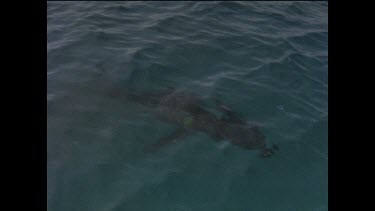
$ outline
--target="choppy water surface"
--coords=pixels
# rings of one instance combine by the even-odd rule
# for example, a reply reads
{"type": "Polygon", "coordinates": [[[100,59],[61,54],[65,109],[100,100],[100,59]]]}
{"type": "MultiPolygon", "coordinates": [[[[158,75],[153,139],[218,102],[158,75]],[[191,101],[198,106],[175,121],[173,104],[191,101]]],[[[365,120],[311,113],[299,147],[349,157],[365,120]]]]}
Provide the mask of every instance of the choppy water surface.
{"type": "Polygon", "coordinates": [[[327,134],[328,110],[328,33],[327,22],[328,4],[324,2],[47,2],[47,113],[48,156],[47,205],[49,211],[189,211],[226,211],[230,210],[247,211],[293,210],[316,211],[327,210],[328,142],[327,134]],[[107,91],[115,87],[157,92],[167,87],[188,90],[206,98],[217,98],[246,119],[258,122],[270,143],[277,143],[280,149],[272,157],[265,159],[259,158],[257,151],[248,151],[225,142],[216,142],[205,134],[195,133],[152,154],[145,153],[142,149],[174,131],[174,126],[159,120],[146,108],[123,100],[120,95],[109,95],[107,91]]]}

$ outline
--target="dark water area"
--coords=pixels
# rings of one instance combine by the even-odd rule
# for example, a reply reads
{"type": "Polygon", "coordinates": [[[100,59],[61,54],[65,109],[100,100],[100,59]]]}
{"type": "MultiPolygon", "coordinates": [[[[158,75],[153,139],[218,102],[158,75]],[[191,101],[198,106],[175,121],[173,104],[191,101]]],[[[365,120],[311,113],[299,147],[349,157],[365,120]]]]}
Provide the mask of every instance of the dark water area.
{"type": "MultiPolygon", "coordinates": [[[[47,210],[52,211],[218,211],[236,210],[241,211],[289,211],[293,210],[314,211],[328,210],[328,2],[286,2],[47,2],[47,210]],[[176,126],[156,118],[154,108],[130,102],[123,96],[126,90],[136,90],[143,93],[160,93],[171,87],[176,90],[183,90],[206,99],[218,99],[242,118],[259,124],[268,144],[276,144],[280,149],[268,158],[259,158],[259,151],[243,149],[226,141],[217,141],[203,132],[194,132],[152,153],[145,153],[143,149],[176,130],[176,126]]],[[[214,106],[208,105],[209,109],[214,110],[214,106]]]]}

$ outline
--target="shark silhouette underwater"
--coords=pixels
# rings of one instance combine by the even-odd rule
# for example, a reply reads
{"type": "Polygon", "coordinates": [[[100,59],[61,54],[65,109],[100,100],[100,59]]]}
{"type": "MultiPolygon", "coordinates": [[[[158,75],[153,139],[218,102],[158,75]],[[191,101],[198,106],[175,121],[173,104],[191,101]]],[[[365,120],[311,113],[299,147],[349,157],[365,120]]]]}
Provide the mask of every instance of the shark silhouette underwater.
{"type": "Polygon", "coordinates": [[[232,144],[248,150],[261,150],[261,157],[269,157],[279,148],[274,144],[270,147],[266,147],[266,137],[262,134],[258,125],[243,120],[237,113],[233,111],[216,99],[215,102],[215,109],[223,115],[219,117],[202,106],[203,102],[202,97],[169,87],[170,88],[159,93],[142,93],[138,91],[134,91],[126,90],[111,92],[111,96],[120,97],[124,98],[128,101],[135,102],[153,108],[158,118],[163,121],[176,125],[178,129],[166,136],[159,139],[157,142],[146,148],[146,151],[154,152],[163,146],[175,143],[193,132],[203,132],[216,141],[228,141],[232,144]]]}

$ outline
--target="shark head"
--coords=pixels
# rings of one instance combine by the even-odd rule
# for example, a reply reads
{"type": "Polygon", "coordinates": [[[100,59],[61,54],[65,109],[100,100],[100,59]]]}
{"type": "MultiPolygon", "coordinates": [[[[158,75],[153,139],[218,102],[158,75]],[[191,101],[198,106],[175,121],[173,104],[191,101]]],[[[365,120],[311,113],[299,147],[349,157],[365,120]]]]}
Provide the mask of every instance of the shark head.
{"type": "Polygon", "coordinates": [[[246,149],[264,149],[266,146],[266,138],[261,132],[258,127],[256,127],[248,125],[243,125],[233,124],[231,125],[226,125],[221,132],[222,136],[229,140],[233,144],[246,149]]]}

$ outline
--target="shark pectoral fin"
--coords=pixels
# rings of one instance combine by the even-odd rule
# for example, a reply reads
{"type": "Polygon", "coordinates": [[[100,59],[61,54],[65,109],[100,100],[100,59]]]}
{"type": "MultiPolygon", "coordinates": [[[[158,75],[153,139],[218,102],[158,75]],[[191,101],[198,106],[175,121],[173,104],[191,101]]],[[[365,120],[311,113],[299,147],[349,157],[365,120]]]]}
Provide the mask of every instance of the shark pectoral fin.
{"type": "Polygon", "coordinates": [[[239,124],[245,125],[246,123],[247,122],[242,119],[238,117],[239,116],[234,113],[227,113],[220,119],[226,122],[234,123],[239,124]]]}
{"type": "Polygon", "coordinates": [[[220,111],[224,113],[223,117],[220,119],[226,122],[237,123],[237,124],[241,124],[245,125],[246,123],[246,121],[245,121],[241,118],[239,114],[233,111],[229,108],[227,106],[223,105],[221,101],[217,99],[215,99],[215,102],[217,107],[220,111]]]}
{"type": "Polygon", "coordinates": [[[245,125],[248,123],[245,121],[241,118],[240,117],[237,113],[230,110],[224,110],[224,115],[221,119],[226,122],[234,123],[239,124],[245,125]]]}
{"type": "Polygon", "coordinates": [[[150,151],[152,152],[157,151],[160,147],[171,144],[175,143],[180,140],[183,140],[183,137],[187,136],[189,133],[189,131],[184,128],[180,128],[178,129],[169,135],[165,137],[160,138],[157,142],[153,144],[148,148],[147,147],[146,151],[150,151]]]}

